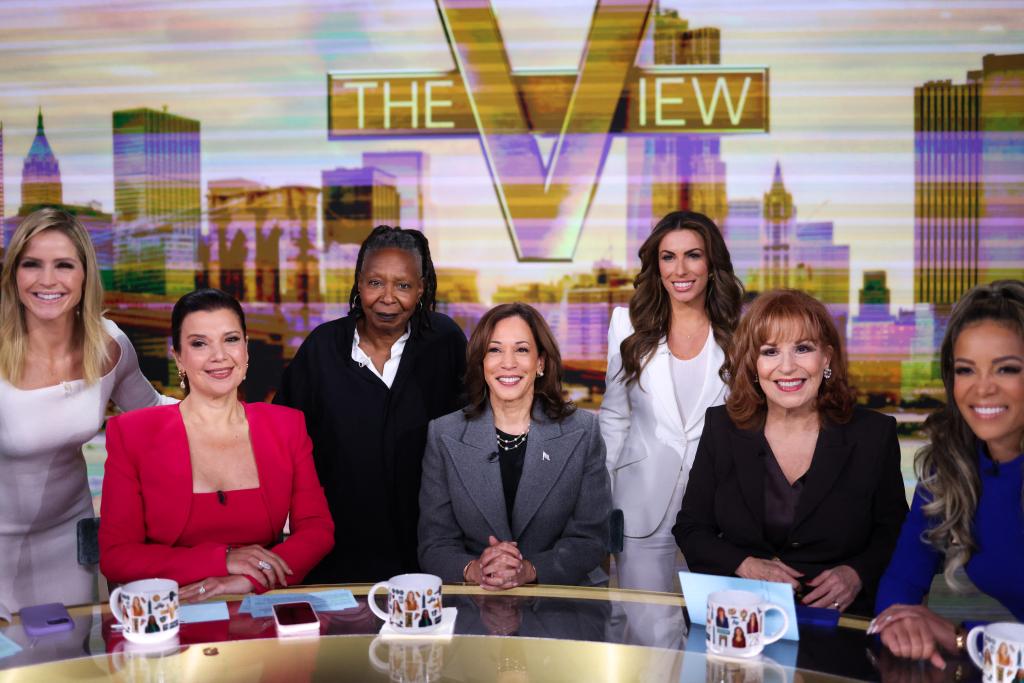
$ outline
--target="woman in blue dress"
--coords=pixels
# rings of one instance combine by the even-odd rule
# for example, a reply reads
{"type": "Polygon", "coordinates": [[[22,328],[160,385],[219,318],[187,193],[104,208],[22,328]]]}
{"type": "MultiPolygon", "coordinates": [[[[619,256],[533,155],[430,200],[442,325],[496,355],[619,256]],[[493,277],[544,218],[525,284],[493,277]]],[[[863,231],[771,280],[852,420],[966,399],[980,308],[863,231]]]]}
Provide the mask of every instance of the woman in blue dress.
{"type": "Polygon", "coordinates": [[[919,451],[915,465],[919,483],[892,560],[881,581],[876,602],[877,616],[868,631],[880,634],[882,642],[897,656],[930,660],[936,667],[944,668],[943,652],[963,651],[966,632],[921,604],[940,566],[947,584],[956,591],[974,587],[1001,602],[1019,620],[1024,620],[1024,510],[1022,483],[1024,440],[1024,281],[1005,280],[973,288],[954,307],[940,353],[941,372],[947,395],[946,406],[928,418],[925,427],[931,442],[919,451]]]}

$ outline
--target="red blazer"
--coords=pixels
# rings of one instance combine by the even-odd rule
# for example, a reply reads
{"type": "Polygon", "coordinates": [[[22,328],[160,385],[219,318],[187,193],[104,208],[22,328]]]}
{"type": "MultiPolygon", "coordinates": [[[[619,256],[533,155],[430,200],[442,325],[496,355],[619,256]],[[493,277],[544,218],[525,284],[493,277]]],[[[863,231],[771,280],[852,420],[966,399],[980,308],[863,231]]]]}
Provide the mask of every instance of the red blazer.
{"type": "MultiPolygon", "coordinates": [[[[128,412],[110,419],[106,427],[107,458],[103,483],[99,537],[101,572],[112,582],[122,583],[149,577],[171,578],[182,586],[214,576],[227,576],[225,544],[210,542],[191,547],[175,547],[189,518],[193,489],[190,455],[185,427],[177,405],[163,405],[128,412]]],[[[282,557],[293,571],[287,582],[297,584],[331,549],[334,543],[334,526],[311,456],[312,445],[306,430],[302,411],[264,403],[244,404],[264,504],[273,526],[281,531],[290,515],[290,537],[270,549],[282,557]]]]}

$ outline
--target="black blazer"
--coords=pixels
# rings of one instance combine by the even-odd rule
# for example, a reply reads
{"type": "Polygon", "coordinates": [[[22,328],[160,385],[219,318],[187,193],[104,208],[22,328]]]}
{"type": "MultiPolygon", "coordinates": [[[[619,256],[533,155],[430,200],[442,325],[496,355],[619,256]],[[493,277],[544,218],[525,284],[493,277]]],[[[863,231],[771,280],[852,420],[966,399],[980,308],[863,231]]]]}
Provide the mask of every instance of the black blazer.
{"type": "Polygon", "coordinates": [[[821,429],[788,538],[782,548],[775,548],[765,539],[764,458],[769,456],[761,431],[742,430],[735,426],[722,405],[707,410],[706,422],[673,533],[692,571],[731,576],[747,556],[769,559],[776,557],[804,574],[803,581],[812,579],[823,570],[845,564],[857,571],[864,587],[848,610],[869,615],[873,607],[878,582],[889,561],[907,510],[894,417],[856,407],[848,424],[827,424],[821,429]]]}
{"type": "Polygon", "coordinates": [[[369,369],[351,360],[356,318],[349,316],[322,324],[310,333],[285,371],[274,402],[303,410],[313,446],[313,458],[335,525],[335,547],[306,578],[307,583],[375,582],[402,573],[418,571],[417,550],[418,497],[428,422],[463,406],[466,338],[454,321],[440,313],[430,313],[430,330],[418,330],[416,315],[391,390],[369,369]]]}

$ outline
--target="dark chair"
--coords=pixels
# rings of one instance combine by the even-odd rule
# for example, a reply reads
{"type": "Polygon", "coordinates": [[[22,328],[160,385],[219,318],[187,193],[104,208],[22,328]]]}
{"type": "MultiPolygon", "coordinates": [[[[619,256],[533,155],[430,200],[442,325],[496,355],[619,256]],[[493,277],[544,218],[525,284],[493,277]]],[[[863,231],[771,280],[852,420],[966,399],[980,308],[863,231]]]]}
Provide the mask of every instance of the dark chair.
{"type": "Polygon", "coordinates": [[[96,565],[99,563],[100,554],[98,540],[98,534],[100,519],[98,518],[84,518],[79,520],[77,524],[77,555],[78,563],[85,566],[96,565]]]}

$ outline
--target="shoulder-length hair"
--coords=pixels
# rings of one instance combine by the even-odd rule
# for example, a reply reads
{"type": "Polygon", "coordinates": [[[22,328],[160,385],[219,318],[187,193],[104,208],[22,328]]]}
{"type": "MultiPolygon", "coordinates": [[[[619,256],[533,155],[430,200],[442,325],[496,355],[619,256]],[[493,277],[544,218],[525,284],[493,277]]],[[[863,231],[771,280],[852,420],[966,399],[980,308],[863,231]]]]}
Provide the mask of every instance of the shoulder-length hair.
{"type": "Polygon", "coordinates": [[[966,564],[977,547],[972,530],[972,525],[980,493],[980,479],[977,467],[978,440],[959,410],[954,397],[954,349],[959,336],[966,328],[984,321],[991,321],[1005,326],[1024,339],[1024,282],[1017,280],[1004,280],[977,286],[965,294],[954,307],[940,349],[940,367],[946,395],[946,404],[927,418],[924,429],[930,441],[915,454],[915,469],[919,482],[931,499],[922,508],[932,522],[922,539],[944,555],[944,578],[950,587],[958,591],[968,590],[970,583],[957,571],[966,564]]]}
{"type": "Polygon", "coordinates": [[[350,292],[349,305],[349,315],[358,319],[364,315],[359,294],[359,282],[365,258],[372,253],[385,249],[397,249],[405,251],[412,255],[417,265],[424,287],[418,308],[413,314],[410,322],[412,329],[430,329],[429,315],[425,313],[434,311],[436,307],[437,278],[426,236],[420,231],[385,225],[379,225],[372,230],[370,234],[361,244],[356,261],[353,286],[350,292]]]}
{"type": "Polygon", "coordinates": [[[821,382],[817,399],[818,414],[837,424],[847,423],[852,416],[856,396],[849,383],[847,363],[840,335],[826,307],[811,295],[792,289],[781,289],[767,292],[758,297],[743,316],[733,338],[733,344],[726,363],[729,375],[729,394],[726,403],[729,416],[739,428],[754,429],[763,427],[767,410],[765,394],[757,381],[757,362],[762,345],[781,341],[797,330],[797,339],[814,341],[830,355],[831,378],[821,382]]]}
{"type": "Polygon", "coordinates": [[[467,346],[467,365],[465,383],[468,399],[464,414],[469,419],[477,417],[486,410],[489,399],[489,389],[484,375],[483,362],[496,326],[501,320],[518,316],[528,325],[534,338],[539,354],[544,360],[544,374],[535,379],[534,390],[534,403],[539,405],[548,418],[558,422],[571,414],[577,407],[563,397],[562,380],[563,371],[560,352],[556,341],[547,323],[538,311],[530,305],[516,302],[498,305],[488,311],[474,329],[467,346]]]}
{"type": "Polygon", "coordinates": [[[630,320],[634,331],[621,342],[620,351],[622,360],[621,377],[627,385],[638,382],[645,366],[650,360],[659,343],[668,336],[672,316],[671,301],[661,281],[659,262],[660,241],[667,233],[678,230],[691,230],[702,237],[709,276],[704,306],[716,341],[727,355],[741,312],[743,288],[739,279],[735,276],[729,252],[720,231],[711,219],[702,214],[690,211],[676,211],[668,214],[658,222],[639,250],[641,269],[634,281],[635,291],[629,303],[630,320]]]}
{"type": "Polygon", "coordinates": [[[17,272],[28,244],[37,235],[48,230],[55,230],[68,237],[73,244],[84,271],[82,294],[74,319],[72,343],[83,352],[83,373],[86,384],[92,384],[102,377],[109,359],[108,338],[103,328],[102,316],[103,292],[94,248],[86,230],[75,216],[65,211],[54,208],[42,208],[26,216],[12,235],[5,258],[3,271],[0,277],[0,375],[16,385],[23,375],[28,336],[24,308],[20,300],[17,283],[17,272]]]}

